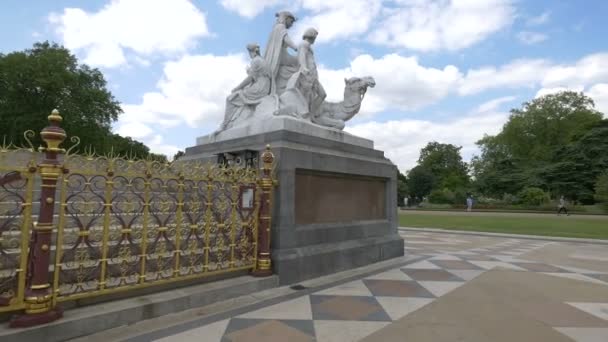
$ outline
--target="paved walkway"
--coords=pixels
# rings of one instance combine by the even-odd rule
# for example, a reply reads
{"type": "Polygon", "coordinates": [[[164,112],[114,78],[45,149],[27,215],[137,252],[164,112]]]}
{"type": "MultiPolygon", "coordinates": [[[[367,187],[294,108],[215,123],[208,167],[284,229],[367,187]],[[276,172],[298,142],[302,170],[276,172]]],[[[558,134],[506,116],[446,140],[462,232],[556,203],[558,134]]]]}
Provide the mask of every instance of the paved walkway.
{"type": "Polygon", "coordinates": [[[320,288],[307,289],[245,308],[205,317],[196,317],[196,312],[182,314],[180,318],[164,317],[79,339],[86,342],[103,341],[233,341],[263,342],[286,341],[435,341],[578,341],[583,342],[608,341],[608,246],[600,245],[427,232],[401,232],[406,242],[406,252],[417,260],[320,288]]]}

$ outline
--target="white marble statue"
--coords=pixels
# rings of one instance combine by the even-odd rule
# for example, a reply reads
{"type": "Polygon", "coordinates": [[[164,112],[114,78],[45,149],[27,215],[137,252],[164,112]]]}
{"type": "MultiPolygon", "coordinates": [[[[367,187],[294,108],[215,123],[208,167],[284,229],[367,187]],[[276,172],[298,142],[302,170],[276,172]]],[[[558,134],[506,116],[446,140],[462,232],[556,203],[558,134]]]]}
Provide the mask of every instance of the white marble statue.
{"type": "Polygon", "coordinates": [[[291,13],[287,11],[282,11],[275,15],[277,18],[269,37],[265,50],[264,57],[270,70],[271,76],[271,94],[280,95],[284,90],[287,82],[291,75],[298,70],[298,59],[288,53],[288,47],[297,51],[297,46],[291,39],[288,34],[288,30],[296,20],[295,16],[291,13]]]}
{"type": "Polygon", "coordinates": [[[229,128],[237,121],[245,119],[254,113],[256,106],[261,102],[263,98],[269,95],[271,86],[270,72],[265,61],[260,55],[260,47],[256,44],[250,44],[246,46],[252,60],[250,65],[247,69],[248,76],[236,87],[232,91],[226,100],[225,117],[218,132],[229,128]]]}
{"type": "Polygon", "coordinates": [[[271,31],[262,59],[259,46],[251,43],[247,47],[252,60],[247,72],[248,76],[232,92],[226,99],[225,117],[220,127],[214,134],[216,136],[227,129],[239,127],[243,129],[255,124],[272,120],[277,116],[289,116],[307,122],[340,130],[344,128],[346,122],[359,112],[363,98],[368,88],[376,86],[373,77],[356,77],[345,79],[344,100],[337,103],[325,102],[326,91],[320,82],[313,47],[319,32],[311,27],[304,32],[301,43],[297,46],[288,35],[288,31],[296,20],[295,16],[286,10],[276,14],[277,19],[271,31]],[[288,53],[289,47],[297,52],[297,57],[288,53]]]}
{"type": "Polygon", "coordinates": [[[299,118],[308,118],[319,109],[326,96],[325,90],[319,81],[316,63],[312,47],[318,34],[317,30],[313,28],[309,28],[304,32],[301,43],[298,47],[298,59],[299,67],[298,71],[291,76],[287,83],[285,92],[280,95],[279,100],[279,107],[274,115],[290,115],[299,118]]]}
{"type": "Polygon", "coordinates": [[[345,80],[344,100],[338,103],[324,102],[320,105],[319,109],[311,115],[311,121],[317,124],[342,130],[345,126],[345,122],[349,120],[359,112],[362,101],[369,87],[375,87],[375,82],[374,77],[353,77],[345,80]]]}

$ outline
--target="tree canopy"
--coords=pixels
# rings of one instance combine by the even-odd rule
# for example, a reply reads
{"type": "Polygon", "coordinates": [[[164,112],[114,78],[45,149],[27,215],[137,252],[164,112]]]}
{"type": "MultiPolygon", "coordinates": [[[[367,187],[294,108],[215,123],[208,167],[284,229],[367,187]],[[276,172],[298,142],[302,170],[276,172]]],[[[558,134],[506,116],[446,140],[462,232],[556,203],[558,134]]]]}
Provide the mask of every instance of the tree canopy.
{"type": "Polygon", "coordinates": [[[469,192],[484,196],[494,201],[532,205],[538,205],[548,202],[549,196],[556,198],[563,195],[569,199],[585,204],[608,201],[605,196],[606,173],[608,169],[608,119],[603,119],[603,114],[596,110],[593,100],[582,93],[566,91],[539,97],[511,110],[511,115],[498,134],[493,136],[486,135],[477,142],[482,154],[473,157],[469,164],[463,161],[460,152],[462,148],[449,144],[444,144],[432,141],[421,149],[417,165],[407,174],[407,186],[411,195],[421,198],[427,196],[432,203],[460,204],[469,192]]]}
{"type": "MultiPolygon", "coordinates": [[[[67,49],[59,45],[44,42],[34,44],[33,48],[0,55],[0,119],[3,123],[0,129],[0,137],[5,136],[7,140],[23,146],[23,132],[27,130],[38,132],[48,124],[47,117],[53,109],[57,108],[63,117],[62,126],[70,136],[79,135],[82,148],[89,147],[99,153],[119,152],[142,158],[151,155],[149,149],[142,143],[111,133],[111,125],[123,111],[119,103],[107,88],[106,80],[101,72],[84,64],[79,64],[77,58],[67,49]]],[[[36,137],[34,144],[41,144],[40,138],[36,137]]],[[[167,159],[163,156],[156,155],[157,159],[167,159]]]]}
{"type": "Polygon", "coordinates": [[[595,109],[593,100],[582,93],[567,91],[554,94],[546,95],[524,103],[521,108],[512,109],[510,117],[500,133],[495,136],[486,136],[478,142],[482,154],[471,161],[472,173],[478,191],[487,195],[499,197],[503,194],[515,194],[528,187],[539,188],[556,196],[565,195],[572,199],[584,201],[593,201],[593,183],[599,174],[608,166],[605,155],[608,150],[608,131],[606,120],[602,120],[602,114],[595,109]]]}

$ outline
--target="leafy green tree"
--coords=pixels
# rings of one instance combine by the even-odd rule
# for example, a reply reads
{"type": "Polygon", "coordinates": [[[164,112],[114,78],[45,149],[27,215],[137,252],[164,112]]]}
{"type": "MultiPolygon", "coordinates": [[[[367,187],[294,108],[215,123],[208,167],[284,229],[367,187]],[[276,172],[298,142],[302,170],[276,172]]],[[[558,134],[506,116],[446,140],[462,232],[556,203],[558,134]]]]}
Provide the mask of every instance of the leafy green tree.
{"type": "Polygon", "coordinates": [[[441,188],[456,189],[465,187],[469,184],[468,168],[467,164],[463,161],[460,152],[461,148],[450,144],[444,144],[436,142],[430,142],[421,150],[418,164],[432,173],[436,180],[436,185],[441,188]]]}
{"type": "Polygon", "coordinates": [[[418,165],[409,171],[407,179],[407,185],[411,195],[419,199],[421,199],[429,194],[433,188],[436,181],[434,175],[427,169],[422,166],[418,165]]]}
{"type": "Polygon", "coordinates": [[[537,206],[548,202],[550,198],[549,197],[548,193],[539,188],[533,187],[529,187],[523,189],[519,192],[518,197],[523,204],[537,206]]]}
{"type": "MultiPolygon", "coordinates": [[[[77,58],[67,49],[59,45],[44,42],[34,44],[32,49],[4,54],[0,54],[0,121],[4,124],[0,125],[0,137],[19,145],[24,145],[23,134],[26,130],[32,130],[37,133],[48,124],[47,117],[53,109],[57,108],[64,119],[61,125],[69,136],[77,136],[82,140],[79,148],[81,152],[86,148],[94,151],[99,154],[106,154],[111,152],[136,158],[152,158],[166,162],[166,156],[152,154],[144,144],[112,133],[111,125],[122,112],[119,103],[109,91],[103,75],[98,69],[91,68],[84,64],[79,64],[77,58]]],[[[42,141],[37,135],[33,142],[36,146],[41,145],[42,141]]],[[[66,140],[63,147],[69,147],[70,143],[66,140]]]]}
{"type": "Polygon", "coordinates": [[[520,159],[530,164],[534,164],[540,161],[548,161],[556,149],[574,141],[602,119],[602,114],[595,109],[593,100],[583,94],[570,91],[564,91],[559,93],[546,95],[524,103],[521,108],[511,110],[511,116],[497,137],[499,141],[504,145],[505,151],[509,157],[520,159]]]}
{"type": "Polygon", "coordinates": [[[605,172],[605,173],[598,177],[598,178],[595,184],[595,198],[598,202],[602,203],[605,209],[608,210],[608,172],[605,172]]]}
{"type": "Polygon", "coordinates": [[[474,158],[471,164],[476,189],[485,195],[499,197],[506,193],[514,194],[526,187],[537,187],[554,194],[563,193],[572,198],[583,197],[589,198],[591,186],[588,181],[580,182],[579,175],[584,175],[583,169],[589,167],[589,163],[576,156],[581,150],[590,146],[590,142],[604,139],[602,129],[594,130],[593,137],[587,136],[594,128],[601,124],[602,114],[595,110],[593,100],[581,93],[567,91],[542,97],[524,103],[521,108],[511,110],[511,116],[499,134],[495,136],[486,136],[477,143],[481,150],[481,156],[474,158]],[[585,142],[578,143],[584,138],[585,142]]]}
{"type": "MultiPolygon", "coordinates": [[[[0,55],[0,119],[3,123],[0,134],[6,136],[8,140],[17,143],[22,143],[22,133],[27,130],[38,132],[47,125],[47,117],[52,109],[57,108],[63,117],[62,127],[71,135],[79,135],[83,146],[91,145],[100,151],[104,149],[101,142],[103,138],[110,134],[111,125],[122,111],[118,102],[106,88],[106,82],[101,72],[84,65],[79,65],[75,56],[61,46],[46,42],[35,44],[32,49],[0,55]]],[[[38,137],[36,143],[41,143],[38,137]]]]}
{"type": "Polygon", "coordinates": [[[429,200],[431,203],[440,204],[453,204],[455,199],[454,192],[453,192],[447,188],[442,188],[444,189],[434,189],[430,192],[429,196],[429,200]]]}

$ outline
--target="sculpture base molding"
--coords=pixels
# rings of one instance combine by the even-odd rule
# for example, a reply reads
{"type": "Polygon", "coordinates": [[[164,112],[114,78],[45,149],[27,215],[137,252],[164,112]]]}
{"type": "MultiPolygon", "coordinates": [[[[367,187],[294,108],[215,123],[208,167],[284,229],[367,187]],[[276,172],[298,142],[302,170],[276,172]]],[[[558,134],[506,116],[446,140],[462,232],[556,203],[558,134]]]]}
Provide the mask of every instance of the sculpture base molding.
{"type": "Polygon", "coordinates": [[[271,235],[272,269],[279,277],[280,284],[285,285],[337,272],[404,255],[403,242],[397,231],[397,167],[384,157],[384,152],[373,149],[372,141],[340,131],[333,130],[289,118],[275,118],[275,122],[262,123],[258,126],[241,128],[252,135],[238,136],[229,130],[216,135],[199,138],[197,142],[207,142],[187,149],[184,159],[216,162],[218,154],[247,150],[262,152],[269,143],[277,161],[276,170],[279,184],[274,193],[271,235]]]}

